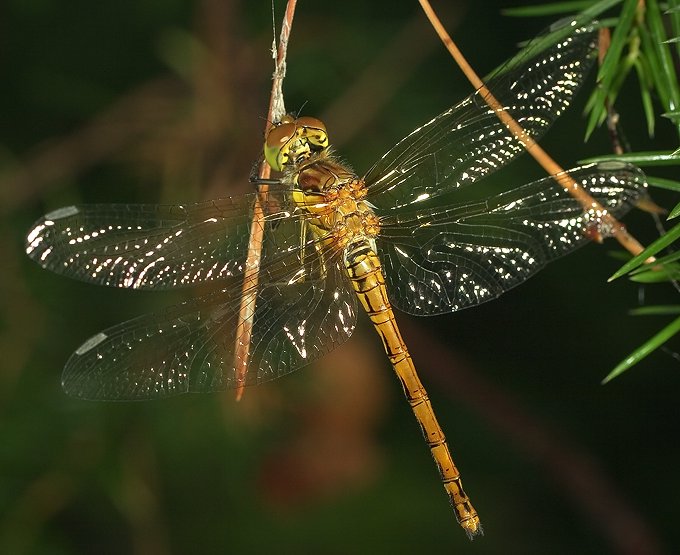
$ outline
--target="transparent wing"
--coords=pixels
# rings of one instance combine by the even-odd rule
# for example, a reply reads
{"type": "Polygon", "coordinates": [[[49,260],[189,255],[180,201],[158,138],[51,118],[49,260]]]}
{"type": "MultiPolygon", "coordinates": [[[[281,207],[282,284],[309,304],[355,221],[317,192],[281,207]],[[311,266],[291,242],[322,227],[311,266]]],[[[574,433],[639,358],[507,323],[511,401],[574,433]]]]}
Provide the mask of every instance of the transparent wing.
{"type": "MultiPolygon", "coordinates": [[[[496,112],[489,108],[479,91],[415,130],[384,155],[365,176],[371,203],[385,210],[397,210],[472,183],[506,164],[525,150],[520,143],[499,119],[496,112]]],[[[596,46],[597,32],[581,29],[550,48],[515,65],[513,69],[490,79],[487,83],[488,88],[503,107],[534,139],[539,138],[568,106],[592,64],[596,46]]]]}
{"type": "MultiPolygon", "coordinates": [[[[454,311],[477,305],[495,298],[529,278],[549,261],[568,253],[599,235],[607,235],[598,213],[592,210],[587,211],[552,179],[548,177],[479,202],[450,206],[430,212],[423,211],[382,218],[378,249],[384,267],[388,293],[395,306],[408,313],[419,315],[431,315],[454,311]]],[[[631,165],[610,162],[573,169],[567,172],[580,184],[606,209],[618,218],[627,212],[646,192],[645,178],[640,170],[631,165]]]]}
{"type": "MultiPolygon", "coordinates": [[[[246,259],[256,193],[189,205],[100,204],[67,207],[53,211],[36,222],[27,236],[26,253],[43,267],[65,276],[100,285],[140,289],[166,289],[222,280],[243,272],[246,259]]],[[[306,216],[293,204],[288,187],[271,187],[262,204],[265,215],[264,243],[262,253],[264,263],[273,254],[299,247],[302,240],[301,221],[306,216]]]]}
{"type": "MultiPolygon", "coordinates": [[[[67,393],[81,398],[114,400],[159,398],[187,392],[207,392],[237,387],[235,352],[236,340],[245,341],[240,331],[239,311],[242,295],[242,279],[233,279],[227,288],[220,288],[171,308],[112,327],[86,341],[70,358],[64,370],[62,384],[67,393]]],[[[313,361],[349,338],[354,329],[356,318],[356,299],[335,251],[322,252],[317,241],[308,241],[298,255],[278,257],[260,269],[258,287],[247,292],[254,293],[255,308],[245,385],[256,384],[279,377],[313,361]]]]}

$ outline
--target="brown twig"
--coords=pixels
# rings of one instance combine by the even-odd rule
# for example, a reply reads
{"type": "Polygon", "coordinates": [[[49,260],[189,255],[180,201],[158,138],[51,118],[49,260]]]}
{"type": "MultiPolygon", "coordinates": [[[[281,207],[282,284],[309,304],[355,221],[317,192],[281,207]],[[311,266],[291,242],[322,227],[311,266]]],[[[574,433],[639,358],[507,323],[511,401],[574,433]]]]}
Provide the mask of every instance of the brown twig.
{"type": "MultiPolygon", "coordinates": [[[[236,383],[236,400],[240,400],[243,394],[249,362],[250,349],[255,308],[264,229],[264,214],[261,200],[257,199],[253,208],[253,216],[244,276],[243,291],[239,313],[239,322],[236,334],[235,357],[236,383]]],[[[285,113],[282,85],[286,69],[286,54],[297,1],[288,0],[281,30],[278,48],[274,47],[274,53],[276,58],[270,102],[265,130],[265,137],[275,121],[279,121],[285,113]]],[[[263,159],[258,172],[259,179],[264,180],[270,177],[271,169],[267,162],[263,159]]],[[[268,189],[266,185],[260,185],[259,192],[262,200],[268,189]]]]}
{"type": "MultiPolygon", "coordinates": [[[[624,153],[624,149],[618,132],[619,116],[609,98],[605,99],[607,115],[606,123],[612,145],[612,149],[615,154],[619,155],[624,153]]],[[[601,28],[598,34],[598,65],[601,67],[611,42],[611,34],[608,28],[601,28]]]]}
{"type": "Polygon", "coordinates": [[[474,71],[445,29],[427,0],[419,0],[422,7],[433,27],[448,50],[465,75],[490,108],[494,110],[497,116],[526,150],[546,171],[561,186],[581,204],[586,211],[594,211],[598,213],[604,225],[623,247],[634,255],[640,254],[644,248],[627,230],[624,225],[615,218],[599,203],[594,199],[550,157],[503,107],[474,71]]]}
{"type": "MultiPolygon", "coordinates": [[[[564,439],[555,440],[554,432],[540,427],[532,417],[525,412],[500,390],[458,367],[455,376],[450,375],[450,364],[445,371],[436,362],[446,358],[436,354],[441,349],[427,336],[401,323],[409,335],[416,335],[423,349],[430,357],[430,367],[435,370],[434,377],[447,389],[455,390],[456,399],[464,398],[528,453],[535,457],[573,499],[581,511],[599,524],[605,536],[618,553],[629,554],[642,552],[659,554],[663,549],[653,531],[645,520],[621,495],[588,455],[573,445],[568,445],[564,439]]],[[[635,255],[643,250],[643,246],[627,232],[626,227],[609,214],[550,157],[503,108],[467,62],[440,22],[427,0],[418,0],[437,33],[468,79],[488,105],[524,147],[553,178],[587,210],[594,210],[603,214],[602,219],[622,246],[635,255]]]]}

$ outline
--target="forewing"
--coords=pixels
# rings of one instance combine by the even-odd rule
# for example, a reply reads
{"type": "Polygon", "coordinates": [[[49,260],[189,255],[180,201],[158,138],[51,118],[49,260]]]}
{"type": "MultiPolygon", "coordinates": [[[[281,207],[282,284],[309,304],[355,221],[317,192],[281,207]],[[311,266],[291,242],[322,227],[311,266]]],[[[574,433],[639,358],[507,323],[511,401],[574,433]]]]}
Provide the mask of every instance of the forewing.
{"type": "MultiPolygon", "coordinates": [[[[100,204],[65,207],[51,212],[36,222],[27,237],[26,248],[28,255],[43,267],[65,276],[100,285],[139,289],[164,289],[188,286],[227,279],[244,270],[257,193],[243,196],[185,205],[100,204]]],[[[288,188],[271,186],[269,194],[259,196],[264,214],[264,244],[262,250],[263,262],[272,255],[292,247],[300,247],[302,233],[300,225],[304,215],[293,204],[288,188]]]]}
{"type": "MultiPolygon", "coordinates": [[[[63,387],[67,393],[81,398],[114,400],[159,398],[187,392],[206,392],[222,390],[238,386],[235,353],[237,338],[242,345],[247,339],[241,332],[239,312],[243,295],[241,278],[226,286],[168,309],[115,326],[89,339],[70,357],[63,374],[63,387]]],[[[347,278],[336,252],[321,253],[318,242],[310,241],[305,245],[303,258],[282,256],[260,268],[258,286],[246,291],[247,298],[254,299],[255,306],[245,385],[256,384],[279,377],[313,361],[343,342],[352,334],[356,319],[356,297],[349,287],[347,278]]]]}
{"type": "MultiPolygon", "coordinates": [[[[573,251],[591,238],[608,233],[596,211],[585,209],[550,177],[478,202],[451,206],[431,212],[414,212],[409,215],[387,216],[382,219],[378,250],[383,263],[390,300],[401,310],[418,315],[431,315],[455,311],[489,301],[526,280],[549,261],[573,251]]],[[[569,170],[569,174],[607,210],[617,218],[625,214],[646,192],[645,178],[640,170],[631,165],[610,162],[569,170]]]]}
{"type": "MultiPolygon", "coordinates": [[[[415,130],[384,155],[365,176],[371,203],[384,210],[396,210],[473,183],[506,164],[524,151],[522,144],[500,120],[496,111],[488,107],[480,90],[466,99],[415,130]]],[[[538,139],[569,105],[590,67],[595,54],[597,32],[579,28],[570,36],[535,56],[529,55],[512,69],[488,80],[488,88],[506,112],[510,114],[531,137],[538,139]]]]}

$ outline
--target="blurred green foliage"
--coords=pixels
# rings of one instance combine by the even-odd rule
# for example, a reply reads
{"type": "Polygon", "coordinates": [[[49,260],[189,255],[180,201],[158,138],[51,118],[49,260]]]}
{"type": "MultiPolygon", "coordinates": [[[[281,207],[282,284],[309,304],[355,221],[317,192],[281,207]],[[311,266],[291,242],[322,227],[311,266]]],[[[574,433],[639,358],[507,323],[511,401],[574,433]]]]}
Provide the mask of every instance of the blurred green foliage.
{"type": "MultiPolygon", "coordinates": [[[[436,550],[471,553],[663,553],[680,544],[675,493],[680,489],[677,404],[678,357],[654,352],[640,369],[601,388],[599,381],[627,351],[661,327],[655,318],[626,318],[626,311],[640,303],[670,305],[676,299],[670,287],[606,281],[620,263],[606,255],[615,245],[592,246],[556,264],[498,301],[450,316],[418,320],[402,316],[404,332],[487,533],[471,545],[456,524],[422,441],[374,333],[364,324],[351,341],[318,364],[268,386],[249,390],[238,405],[227,395],[192,396],[151,403],[91,403],[66,398],[58,385],[61,367],[75,347],[98,330],[178,299],[172,295],[107,290],[65,280],[38,269],[23,253],[24,236],[33,221],[48,210],[78,202],[180,202],[247,192],[247,177],[260,152],[271,74],[272,13],[269,2],[154,0],[108,2],[8,0],[0,11],[0,183],[2,269],[0,273],[0,554],[141,553],[426,553],[436,550]]],[[[339,153],[361,173],[402,136],[469,93],[468,87],[437,41],[415,2],[300,2],[293,29],[285,88],[288,108],[324,118],[339,153]]],[[[436,4],[451,33],[482,75],[513,54],[517,42],[530,38],[552,20],[503,18],[499,11],[516,3],[499,1],[436,4]]],[[[678,145],[673,118],[656,121],[654,140],[647,138],[648,125],[637,82],[623,83],[616,104],[629,141],[637,151],[669,150],[678,145]]],[[[612,150],[606,131],[600,129],[583,145],[585,93],[542,144],[564,165],[612,150]]],[[[529,182],[541,173],[525,159],[501,173],[505,185],[529,182]]],[[[648,215],[636,213],[627,224],[646,244],[659,235],[648,215]]],[[[674,193],[654,193],[658,204],[672,208],[674,193]]],[[[677,181],[676,168],[659,168],[659,177],[677,181]]],[[[285,3],[274,2],[278,26],[285,3]]]]}

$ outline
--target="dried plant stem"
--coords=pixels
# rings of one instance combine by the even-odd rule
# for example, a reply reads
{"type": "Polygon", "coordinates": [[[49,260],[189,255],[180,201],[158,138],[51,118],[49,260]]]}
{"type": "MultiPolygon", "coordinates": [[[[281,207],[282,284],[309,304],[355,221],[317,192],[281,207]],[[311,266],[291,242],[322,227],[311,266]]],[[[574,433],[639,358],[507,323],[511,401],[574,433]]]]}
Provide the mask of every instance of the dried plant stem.
{"type": "MultiPolygon", "coordinates": [[[[254,204],[252,222],[244,275],[243,289],[236,336],[235,355],[235,365],[237,385],[236,392],[236,400],[240,400],[243,395],[248,368],[258,282],[264,231],[264,218],[263,203],[258,199],[254,204]]],[[[285,76],[287,48],[297,1],[289,0],[284,15],[278,47],[274,47],[275,65],[270,102],[265,130],[265,136],[275,121],[280,120],[285,113],[282,85],[285,76]]],[[[272,170],[263,158],[258,174],[260,180],[268,179],[272,170]]],[[[268,187],[260,184],[259,191],[262,200],[267,192],[268,187]]]]}
{"type": "Polygon", "coordinates": [[[583,206],[584,210],[597,212],[600,216],[602,222],[610,234],[627,250],[634,255],[639,254],[644,248],[627,230],[625,226],[615,218],[599,203],[594,199],[550,157],[503,107],[474,71],[446,31],[427,0],[419,0],[420,4],[438,35],[454,59],[470,82],[487,104],[527,151],[545,170],[561,186],[583,206]]]}

